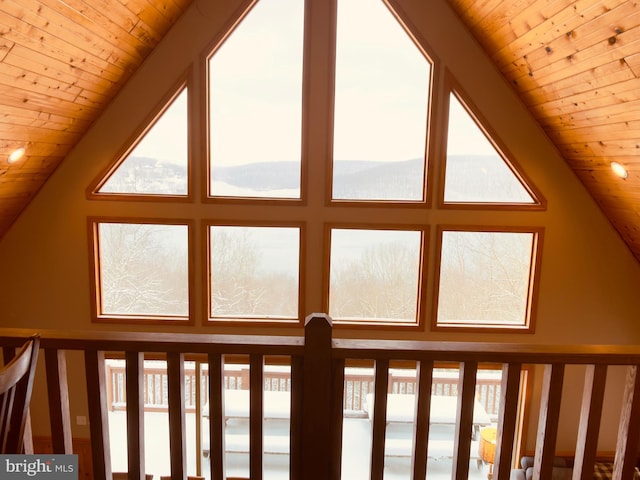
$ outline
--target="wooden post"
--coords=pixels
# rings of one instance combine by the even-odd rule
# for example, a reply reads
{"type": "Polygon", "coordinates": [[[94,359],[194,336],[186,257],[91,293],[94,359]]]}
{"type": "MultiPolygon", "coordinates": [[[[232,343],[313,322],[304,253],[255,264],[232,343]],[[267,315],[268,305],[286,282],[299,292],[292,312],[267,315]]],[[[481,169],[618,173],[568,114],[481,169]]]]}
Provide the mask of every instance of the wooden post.
{"type": "Polygon", "coordinates": [[[130,351],[126,351],[126,391],[127,413],[127,453],[129,479],[136,480],[144,480],[145,476],[144,420],[144,355],[142,352],[130,351]]]}
{"type": "Polygon", "coordinates": [[[209,377],[209,409],[208,413],[209,427],[209,458],[210,464],[211,480],[224,480],[225,474],[224,462],[225,458],[224,427],[225,427],[224,416],[224,365],[223,358],[220,354],[208,353],[209,377]]]}
{"type": "Polygon", "coordinates": [[[430,416],[432,387],[433,377],[433,368],[434,364],[432,360],[422,360],[417,366],[416,416],[415,439],[412,460],[413,479],[422,479],[426,477],[427,470],[428,448],[428,440],[430,425],[429,417],[430,416]]]}
{"type": "Polygon", "coordinates": [[[469,465],[470,453],[473,430],[473,419],[475,395],[475,390],[477,371],[478,367],[477,362],[463,362],[460,368],[460,376],[458,384],[457,409],[458,413],[455,430],[454,453],[453,473],[452,478],[458,480],[467,479],[469,475],[469,465]]]}
{"type": "Polygon", "coordinates": [[[302,471],[301,453],[302,441],[302,415],[303,393],[304,363],[302,356],[293,356],[291,359],[291,382],[290,415],[290,480],[303,480],[302,471]]]}
{"type": "Polygon", "coordinates": [[[306,318],[305,330],[302,419],[303,424],[302,447],[302,477],[306,480],[326,480],[331,479],[331,440],[332,436],[331,413],[332,384],[331,379],[332,366],[331,337],[332,333],[330,316],[323,314],[313,314],[306,318]]]}
{"type": "Polygon", "coordinates": [[[383,480],[384,471],[385,437],[387,421],[387,394],[389,387],[388,375],[389,361],[385,359],[378,359],[375,364],[374,399],[372,429],[372,445],[370,474],[372,480],[383,480]]]}
{"type": "Polygon", "coordinates": [[[192,386],[195,390],[195,426],[196,462],[196,476],[202,476],[202,459],[203,455],[202,434],[202,417],[203,419],[202,410],[202,387],[201,380],[204,375],[203,363],[198,359],[195,363],[195,370],[194,381],[192,386]]]}
{"type": "Polygon", "coordinates": [[[168,395],[169,436],[171,476],[172,480],[183,480],[187,474],[186,453],[185,409],[185,396],[184,387],[185,383],[184,360],[184,353],[168,352],[167,357],[168,395]]]}
{"type": "Polygon", "coordinates": [[[263,455],[264,451],[263,440],[263,422],[264,417],[263,413],[264,401],[264,377],[263,373],[264,363],[264,359],[262,355],[258,354],[250,354],[250,378],[249,387],[250,409],[250,418],[249,422],[250,434],[249,442],[250,446],[249,451],[250,455],[249,467],[251,480],[263,480],[263,455]]]}

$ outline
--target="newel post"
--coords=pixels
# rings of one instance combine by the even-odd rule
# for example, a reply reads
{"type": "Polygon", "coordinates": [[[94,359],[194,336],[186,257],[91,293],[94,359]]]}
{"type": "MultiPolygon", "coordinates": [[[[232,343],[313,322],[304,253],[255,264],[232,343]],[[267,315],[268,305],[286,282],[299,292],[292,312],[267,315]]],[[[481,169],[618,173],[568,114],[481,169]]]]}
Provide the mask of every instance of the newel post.
{"type": "Polygon", "coordinates": [[[302,429],[302,453],[301,478],[308,480],[325,480],[330,479],[331,447],[331,391],[332,353],[331,348],[332,324],[329,315],[315,313],[307,317],[305,325],[305,336],[303,376],[302,429]]]}

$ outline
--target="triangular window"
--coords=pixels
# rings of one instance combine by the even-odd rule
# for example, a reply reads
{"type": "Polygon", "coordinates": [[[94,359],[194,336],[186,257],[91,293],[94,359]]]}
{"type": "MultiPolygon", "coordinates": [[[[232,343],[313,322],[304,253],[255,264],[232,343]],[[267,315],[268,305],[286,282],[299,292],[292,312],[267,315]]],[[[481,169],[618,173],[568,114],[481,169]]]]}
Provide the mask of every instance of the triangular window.
{"type": "Polygon", "coordinates": [[[431,63],[386,5],[382,1],[359,0],[337,0],[337,19],[334,130],[333,140],[332,199],[342,201],[423,201],[425,187],[425,151],[430,91],[431,63]]]}
{"type": "Polygon", "coordinates": [[[133,146],[119,161],[103,183],[97,189],[97,194],[140,195],[188,196],[188,136],[187,89],[185,88],[170,101],[133,146]]]}
{"type": "Polygon", "coordinates": [[[480,126],[468,108],[455,94],[450,93],[446,164],[446,170],[444,190],[444,204],[462,203],[539,205],[539,200],[521,176],[480,126]]]}

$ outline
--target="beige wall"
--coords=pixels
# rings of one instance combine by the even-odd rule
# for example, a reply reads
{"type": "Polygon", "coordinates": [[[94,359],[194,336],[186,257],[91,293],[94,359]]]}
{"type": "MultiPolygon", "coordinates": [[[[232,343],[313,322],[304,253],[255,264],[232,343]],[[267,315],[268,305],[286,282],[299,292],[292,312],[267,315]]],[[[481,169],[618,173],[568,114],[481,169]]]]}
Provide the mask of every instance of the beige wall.
{"type": "MultiPolygon", "coordinates": [[[[369,332],[341,330],[335,334],[347,337],[372,336],[434,340],[454,340],[516,342],[544,344],[636,344],[640,338],[638,321],[640,266],[603,215],[542,132],[455,17],[444,1],[398,0],[443,66],[451,71],[548,201],[547,211],[531,213],[483,213],[427,211],[422,214],[423,221],[433,227],[439,223],[529,225],[545,227],[543,259],[535,334],[475,334],[420,332],[369,332]]],[[[227,3],[197,0],[42,189],[0,243],[0,326],[78,330],[111,328],[90,323],[90,305],[87,224],[88,215],[212,218],[214,206],[201,203],[200,183],[196,185],[194,204],[172,204],[134,203],[86,200],[85,189],[115,156],[181,74],[198,63],[213,34],[223,28],[233,9],[227,3]]],[[[312,275],[320,260],[310,257],[306,313],[321,311],[320,286],[312,275]]],[[[167,327],[177,331],[245,333],[248,329],[205,327],[198,309],[195,327],[167,327]]],[[[575,419],[576,400],[569,395],[582,390],[580,376],[568,379],[568,399],[565,403],[566,419],[575,419]]],[[[86,414],[85,396],[80,384],[72,394],[72,418],[86,414]]],[[[616,421],[606,422],[602,448],[611,451],[616,421]]],[[[567,426],[560,435],[559,449],[573,450],[571,436],[573,427],[567,426]]],[[[201,68],[194,68],[193,92],[201,93],[201,68]]],[[[324,179],[324,168],[311,164],[311,172],[319,185],[324,179]]],[[[83,374],[78,362],[72,362],[70,378],[81,380],[83,374]]],[[[34,423],[37,431],[47,431],[45,415],[34,423]]],[[[277,329],[277,333],[298,334],[300,329],[277,329]]],[[[122,329],[153,330],[153,327],[114,327],[122,329]]],[[[321,237],[320,232],[308,232],[312,242],[321,237]]],[[[201,285],[196,286],[196,299],[203,300],[201,285]]],[[[194,155],[193,166],[197,171],[201,155],[194,155]]],[[[88,430],[76,426],[78,435],[88,435],[88,430]]],[[[201,142],[195,142],[195,152],[203,151],[201,142]]],[[[275,330],[263,328],[252,332],[271,333],[275,330]]],[[[614,375],[613,383],[621,383],[621,375],[614,375]]],[[[197,279],[203,274],[197,266],[197,279]]]]}

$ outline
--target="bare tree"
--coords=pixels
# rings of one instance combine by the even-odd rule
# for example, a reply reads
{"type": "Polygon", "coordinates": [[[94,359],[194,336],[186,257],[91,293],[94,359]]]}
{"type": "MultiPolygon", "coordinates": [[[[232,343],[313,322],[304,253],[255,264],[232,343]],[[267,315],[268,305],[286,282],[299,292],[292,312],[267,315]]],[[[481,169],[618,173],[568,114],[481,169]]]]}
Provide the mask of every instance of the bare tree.
{"type": "Polygon", "coordinates": [[[330,308],[331,314],[337,318],[370,318],[397,321],[415,321],[416,317],[419,269],[415,250],[399,242],[382,244],[366,248],[358,258],[331,270],[331,300],[330,308]]]}
{"type": "Polygon", "coordinates": [[[439,321],[476,321],[486,323],[518,323],[524,321],[528,291],[532,243],[532,235],[506,232],[457,232],[447,236],[443,244],[442,263],[439,290],[438,315],[439,321]]]}
{"type": "Polygon", "coordinates": [[[140,315],[188,315],[188,265],[186,249],[186,226],[105,223],[100,225],[100,254],[102,309],[105,314],[140,315]],[[182,243],[178,238],[180,234],[185,235],[182,243]],[[179,248],[179,243],[183,244],[183,248],[179,248]]]}
{"type": "Polygon", "coordinates": [[[211,315],[217,317],[252,317],[256,318],[271,317],[297,317],[298,279],[294,276],[264,268],[262,254],[253,234],[249,229],[232,227],[227,229],[223,227],[212,229],[210,254],[211,270],[211,315]]]}

